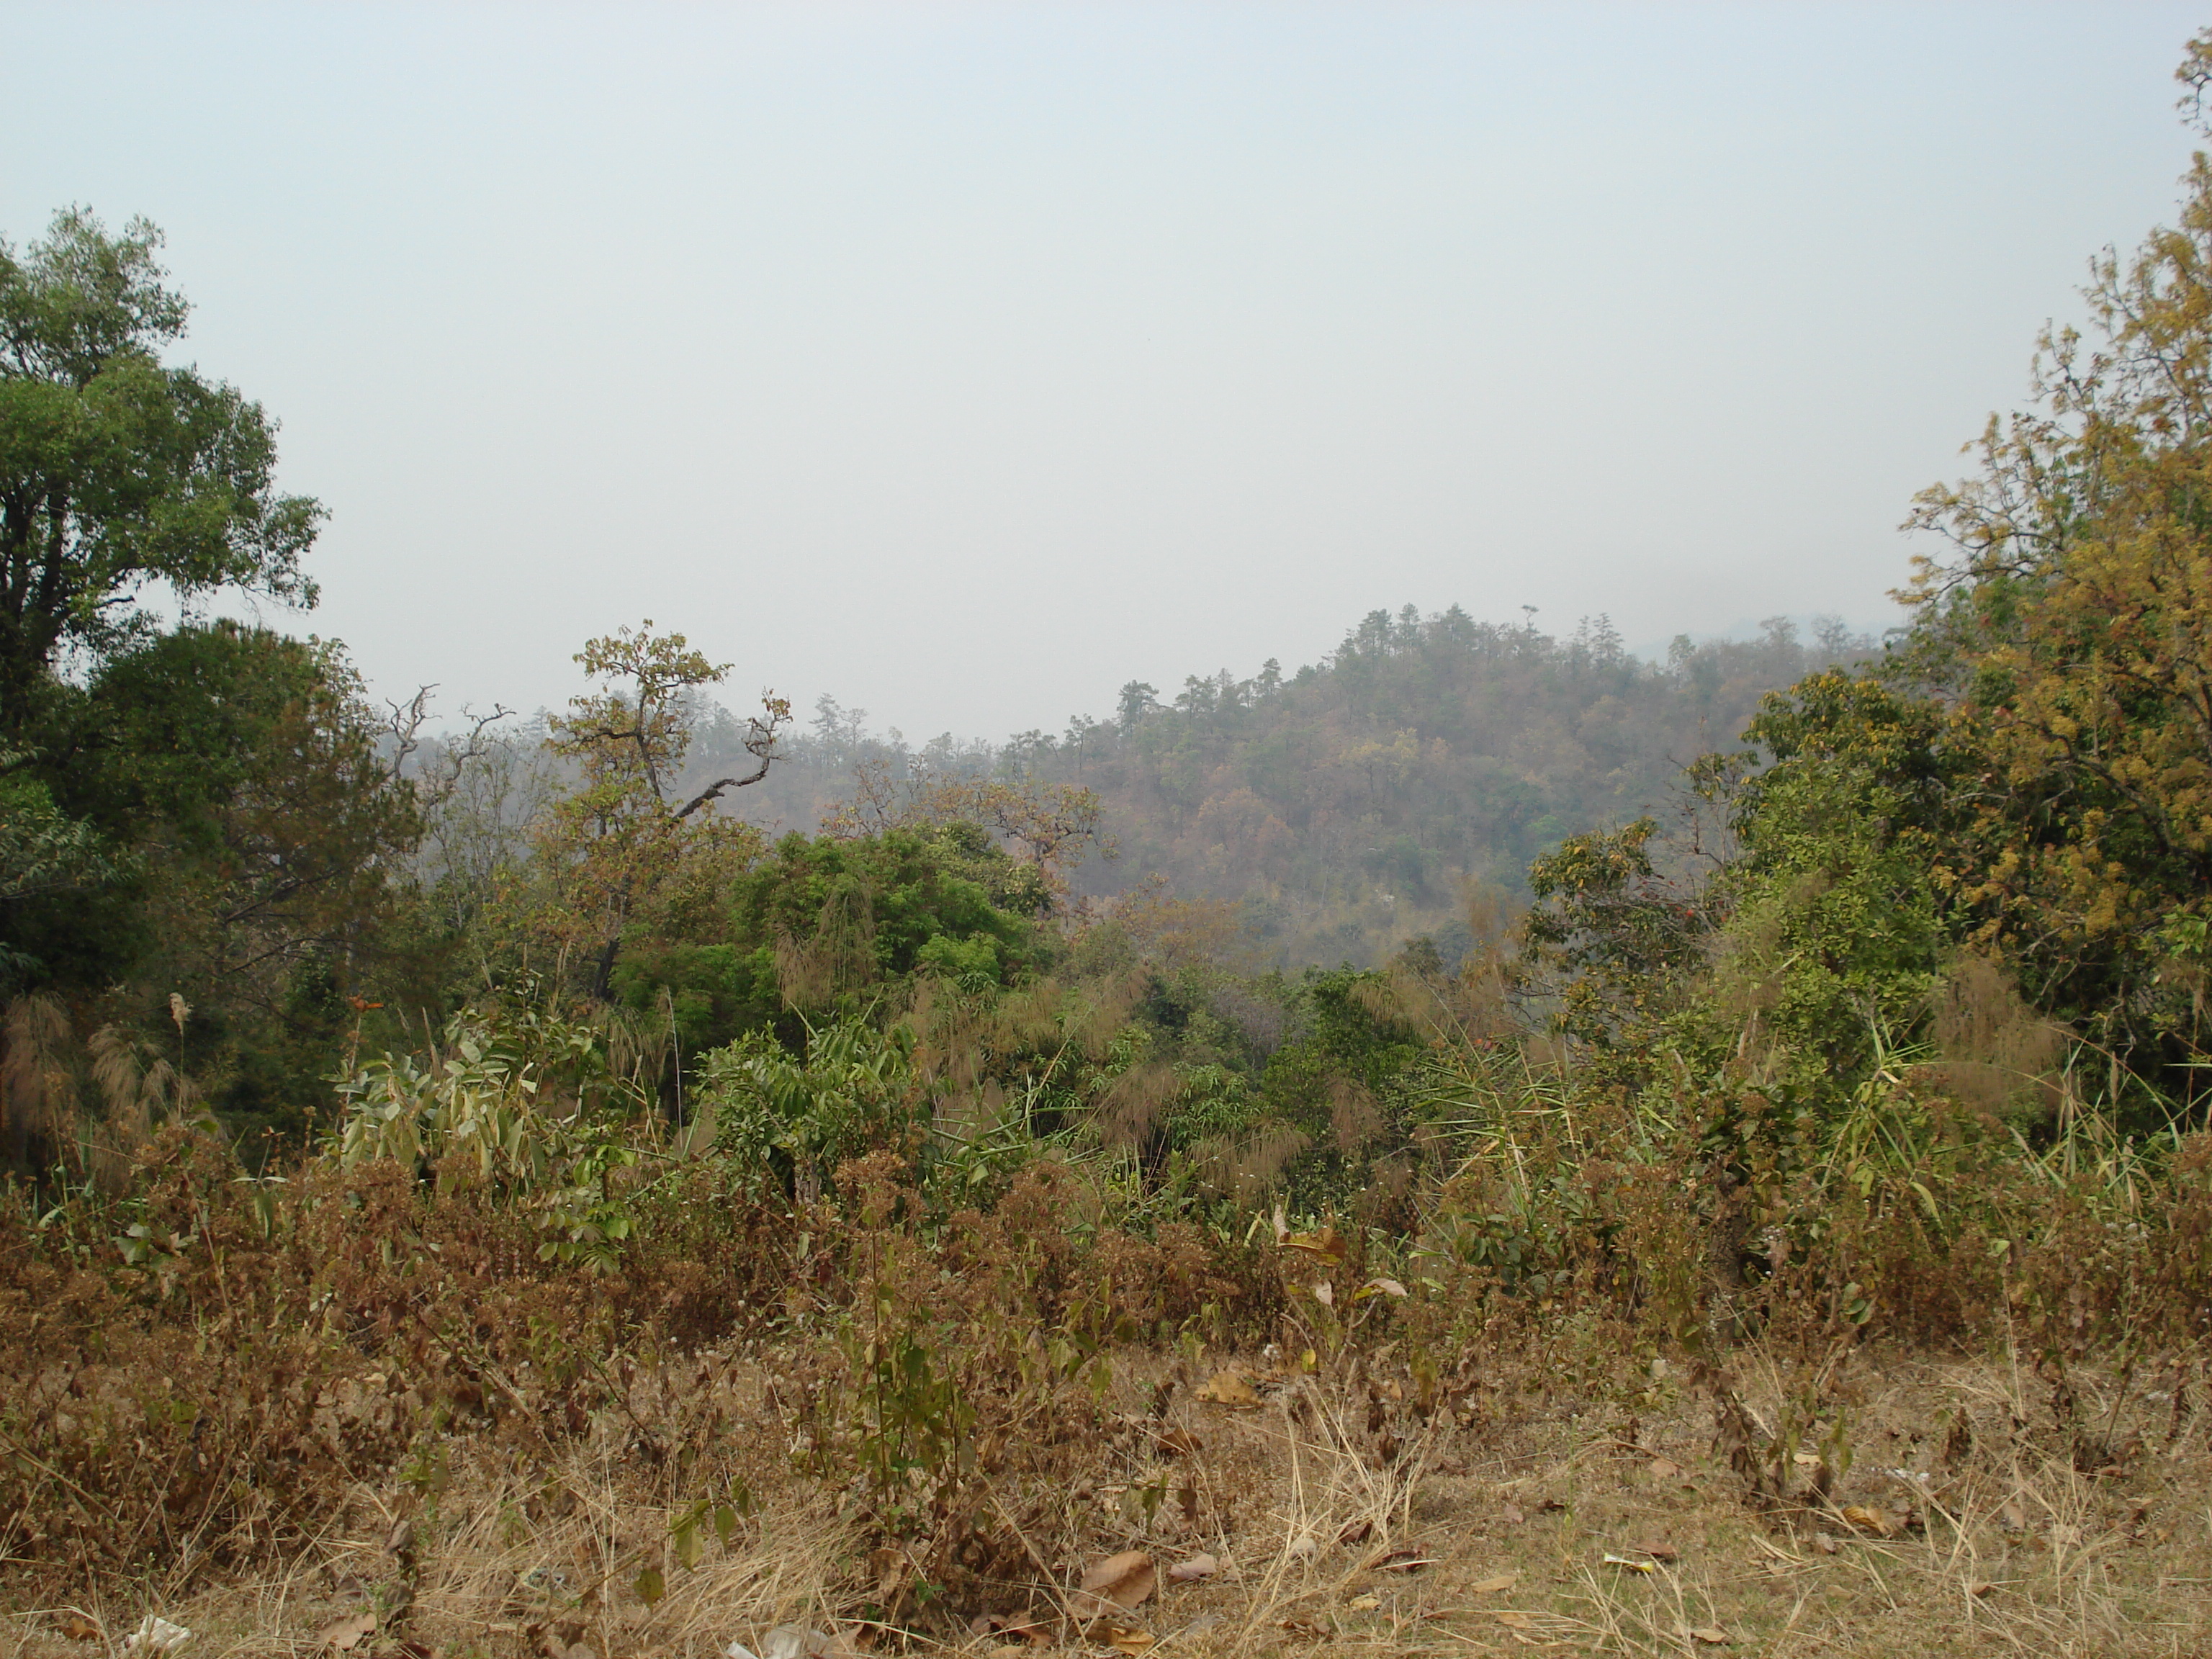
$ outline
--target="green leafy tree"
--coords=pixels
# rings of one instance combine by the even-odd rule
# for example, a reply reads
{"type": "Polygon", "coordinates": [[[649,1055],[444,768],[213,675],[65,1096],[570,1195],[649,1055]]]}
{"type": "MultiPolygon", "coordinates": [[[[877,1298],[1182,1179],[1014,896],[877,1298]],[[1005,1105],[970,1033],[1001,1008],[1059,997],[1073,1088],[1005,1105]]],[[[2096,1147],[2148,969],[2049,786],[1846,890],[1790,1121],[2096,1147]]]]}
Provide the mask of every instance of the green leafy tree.
{"type": "Polygon", "coordinates": [[[937,975],[976,992],[988,992],[1034,973],[1048,955],[1048,936],[1036,923],[1034,870],[1010,856],[976,825],[894,829],[872,836],[786,836],[765,856],[731,878],[720,905],[655,929],[635,933],[614,978],[617,994],[629,1007],[671,1009],[687,1048],[722,1042],[743,1030],[772,1025],[793,1044],[804,1041],[805,1018],[830,1011],[851,1013],[915,975],[937,975]]]}
{"type": "Polygon", "coordinates": [[[986,830],[1018,854],[1026,875],[1018,901],[1003,882],[994,884],[997,898],[1040,915],[1057,908],[1068,889],[1070,871],[1090,852],[1110,861],[1119,849],[1100,830],[1102,803],[1091,788],[1030,777],[983,779],[913,764],[898,775],[886,761],[871,758],[854,766],[854,798],[832,806],[824,815],[822,827],[833,836],[851,837],[902,830],[951,830],[963,836],[986,830]]]}
{"type": "Polygon", "coordinates": [[[1416,1033],[1391,1003],[1384,975],[1343,969],[1309,971],[1285,996],[1297,1033],[1267,1059],[1249,1112],[1250,1122],[1272,1128],[1291,1155],[1279,1170],[1280,1185],[1294,1207],[1307,1212],[1350,1206],[1370,1183],[1378,1163],[1406,1150],[1413,1125],[1401,1082],[1424,1050],[1416,1033]]]}
{"type": "Polygon", "coordinates": [[[58,810],[46,787],[30,776],[9,776],[4,769],[26,758],[20,755],[0,755],[0,990],[13,991],[44,975],[49,964],[20,945],[28,912],[63,901],[76,906],[116,881],[118,867],[93,827],[58,810]]]}
{"type": "Polygon", "coordinates": [[[169,996],[179,993],[195,1012],[179,1036],[195,1085],[223,1115],[295,1130],[321,1093],[315,1082],[351,1017],[346,998],[380,1001],[420,988],[426,966],[410,941],[408,872],[421,824],[415,788],[394,775],[378,744],[380,725],[339,648],[225,621],[184,627],[111,654],[85,685],[57,684],[43,721],[44,751],[0,774],[0,839],[45,843],[47,873],[0,896],[0,936],[21,988],[61,992],[96,1022],[156,1030],[169,1024],[169,996]]]}
{"type": "Polygon", "coordinates": [[[234,587],[294,604],[313,605],[316,590],[299,568],[325,514],[315,501],[275,490],[275,422],[232,386],[160,359],[185,331],[188,308],[156,260],[161,233],[138,219],[116,236],[82,208],[57,214],[45,239],[20,252],[0,240],[0,724],[19,732],[39,705],[59,654],[74,648],[104,653],[149,629],[134,601],[152,583],[187,599],[234,587]]]}
{"type": "Polygon", "coordinates": [[[1133,680],[1124,684],[1117,696],[1117,716],[1122,731],[1126,733],[1135,730],[1148,710],[1157,706],[1158,688],[1147,683],[1133,680]]]}
{"type": "Polygon", "coordinates": [[[1672,1011],[1713,921],[1700,889],[1662,872],[1651,856],[1658,822],[1647,817],[1615,830],[1574,836],[1531,865],[1528,883],[1538,902],[1522,924],[1526,946],[1519,969],[1523,988],[1553,1001],[1559,1030],[1597,1054],[1622,1056],[1632,1068],[1643,1063],[1667,1013],[1672,1011]]]}
{"type": "Polygon", "coordinates": [[[882,1031],[863,1018],[850,1016],[806,1030],[803,1059],[787,1051],[769,1031],[757,1030],[706,1056],[702,1069],[705,1094],[715,1110],[717,1148],[753,1183],[773,1181],[799,1202],[810,1203],[822,1196],[839,1164],[874,1147],[899,1143],[927,1101],[913,1067],[914,1034],[902,1024],[882,1031]]]}
{"type": "Polygon", "coordinates": [[[1732,1055],[1766,1059],[1809,1100],[1838,1109],[1872,1072],[1883,1048],[1924,1024],[1936,988],[1961,933],[1967,807],[1983,763],[1970,732],[1936,702],[1876,674],[1826,671],[1768,699],[1744,732],[1767,757],[1765,768],[1734,784],[1729,798],[1738,854],[1711,886],[1707,908],[1721,923],[1695,968],[1695,1000],[1673,1028],[1712,1066],[1732,1055]]]}
{"type": "Polygon", "coordinates": [[[252,1005],[272,1014],[286,1006],[300,971],[360,963],[394,901],[392,883],[421,830],[412,787],[393,775],[377,749],[379,725],[356,674],[337,647],[222,621],[179,630],[112,659],[89,689],[71,757],[84,764],[71,801],[143,857],[152,951],[202,1001],[252,1005]]]}

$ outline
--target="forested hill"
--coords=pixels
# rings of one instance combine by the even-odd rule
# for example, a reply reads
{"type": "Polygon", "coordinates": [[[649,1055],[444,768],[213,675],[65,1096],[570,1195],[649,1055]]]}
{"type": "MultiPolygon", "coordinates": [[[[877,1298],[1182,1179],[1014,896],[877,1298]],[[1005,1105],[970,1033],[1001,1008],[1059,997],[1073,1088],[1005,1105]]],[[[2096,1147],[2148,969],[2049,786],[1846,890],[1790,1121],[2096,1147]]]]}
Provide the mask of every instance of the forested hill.
{"type": "MultiPolygon", "coordinates": [[[[1778,617],[1750,641],[1675,641],[1664,663],[1638,659],[1603,617],[1558,638],[1528,625],[1477,622],[1457,605],[1425,617],[1412,608],[1368,614],[1325,660],[1285,675],[1273,659],[1251,678],[1191,676],[1176,692],[1133,681],[1107,715],[1075,717],[1061,734],[1030,730],[994,746],[939,738],[920,747],[868,730],[866,714],[820,698],[811,730],[786,740],[769,779],[732,799],[733,809],[760,825],[810,831],[854,795],[866,768],[898,781],[934,773],[1079,786],[1097,793],[1117,859],[1091,859],[1075,872],[1078,890],[1102,896],[1162,876],[1180,893],[1239,902],[1266,955],[1285,964],[1375,961],[1416,933],[1435,936],[1449,957],[1464,929],[1462,890],[1469,878],[1519,897],[1530,860],[1573,833],[1668,807],[1682,763],[1734,741],[1760,699],[1817,668],[1873,654],[1876,642],[1834,623],[1816,624],[1812,640],[1778,617]]],[[[741,726],[719,719],[703,728],[690,770],[704,779],[729,769],[741,726]]]]}

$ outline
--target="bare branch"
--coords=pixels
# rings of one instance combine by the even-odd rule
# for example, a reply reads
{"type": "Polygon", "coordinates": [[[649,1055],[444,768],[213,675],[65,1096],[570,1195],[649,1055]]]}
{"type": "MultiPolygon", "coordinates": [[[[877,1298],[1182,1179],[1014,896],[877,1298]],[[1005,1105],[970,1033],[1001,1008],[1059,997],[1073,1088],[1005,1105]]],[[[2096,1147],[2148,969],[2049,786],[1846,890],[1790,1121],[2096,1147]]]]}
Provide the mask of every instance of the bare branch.
{"type": "Polygon", "coordinates": [[[757,769],[744,777],[725,777],[713,783],[672,815],[681,822],[719,799],[726,789],[746,787],[764,779],[775,758],[779,728],[791,719],[787,701],[776,697],[772,691],[763,691],[763,702],[766,721],[757,716],[749,718],[749,731],[742,745],[760,762],[757,769]]]}
{"type": "Polygon", "coordinates": [[[430,693],[436,689],[436,683],[420,685],[412,697],[404,703],[387,700],[386,706],[391,714],[387,726],[393,738],[394,748],[391,763],[391,775],[395,783],[401,778],[406,761],[420,747],[420,732],[428,715],[430,693]]]}

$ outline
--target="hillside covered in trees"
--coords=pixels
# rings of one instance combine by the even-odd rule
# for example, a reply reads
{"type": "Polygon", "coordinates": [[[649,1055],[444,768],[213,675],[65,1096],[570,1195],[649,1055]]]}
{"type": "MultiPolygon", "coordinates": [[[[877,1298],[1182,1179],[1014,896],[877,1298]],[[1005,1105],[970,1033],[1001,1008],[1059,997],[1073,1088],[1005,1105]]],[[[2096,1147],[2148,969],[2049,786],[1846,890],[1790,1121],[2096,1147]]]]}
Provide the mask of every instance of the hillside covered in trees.
{"type": "MultiPolygon", "coordinates": [[[[1427,933],[1455,963],[1469,944],[1464,910],[1470,884],[1514,907],[1526,901],[1528,862],[1575,833],[1680,805],[1679,772],[1690,758],[1733,743],[1762,697],[1815,669],[1876,655],[1879,643],[1827,622],[1808,641],[1787,618],[1771,619],[1754,641],[1677,639],[1663,664],[1638,660],[1602,617],[1561,641],[1523,624],[1478,623],[1457,605],[1424,618],[1411,608],[1370,613],[1327,660],[1286,674],[1272,660],[1252,678],[1190,677],[1170,700],[1146,683],[1124,685],[1110,716],[1076,716],[1062,735],[1026,731],[994,747],[942,738],[921,749],[869,732],[865,714],[821,698],[809,729],[786,740],[777,772],[734,808],[753,823],[806,829],[836,817],[863,780],[895,786],[937,773],[1093,793],[1100,840],[1070,875],[1078,893],[1104,898],[1158,878],[1181,894],[1232,902],[1257,954],[1279,966],[1375,964],[1412,939],[1427,933]]],[[[702,732],[702,775],[725,762],[712,726],[702,732]]]]}

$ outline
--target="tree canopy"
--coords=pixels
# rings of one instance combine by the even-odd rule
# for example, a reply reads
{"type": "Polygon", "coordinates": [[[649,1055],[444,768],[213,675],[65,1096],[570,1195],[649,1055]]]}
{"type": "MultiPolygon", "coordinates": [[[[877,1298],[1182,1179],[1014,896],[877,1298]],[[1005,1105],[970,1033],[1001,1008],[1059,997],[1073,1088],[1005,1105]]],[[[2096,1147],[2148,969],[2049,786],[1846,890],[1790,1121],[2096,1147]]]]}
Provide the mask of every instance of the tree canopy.
{"type": "Polygon", "coordinates": [[[300,568],[325,515],[314,500],[277,491],[274,483],[276,422],[234,387],[161,357],[184,334],[189,309],[156,260],[161,233],[136,218],[117,236],[82,208],[58,213],[46,236],[20,252],[0,240],[0,723],[18,730],[59,655],[74,649],[104,653],[140,635],[149,625],[134,602],[156,582],[186,600],[229,587],[312,606],[316,587],[300,568]]]}

